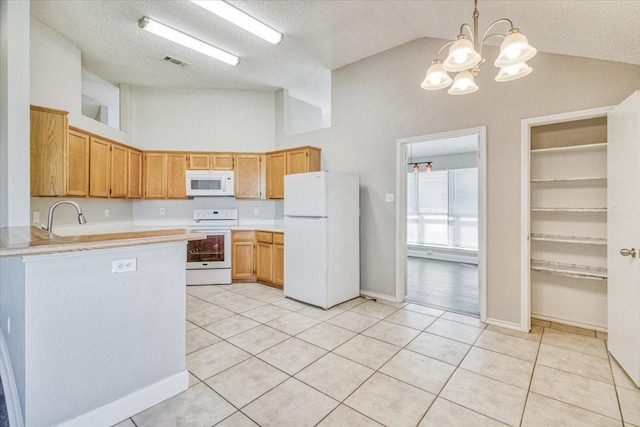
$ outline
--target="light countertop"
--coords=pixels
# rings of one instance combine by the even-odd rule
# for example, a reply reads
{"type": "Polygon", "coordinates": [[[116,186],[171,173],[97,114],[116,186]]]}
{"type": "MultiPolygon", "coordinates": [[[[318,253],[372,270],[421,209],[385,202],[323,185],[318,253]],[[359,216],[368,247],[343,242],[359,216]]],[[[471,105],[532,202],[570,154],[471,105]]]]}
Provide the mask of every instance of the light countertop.
{"type": "Polygon", "coordinates": [[[119,232],[65,236],[54,235],[37,227],[9,227],[0,229],[0,257],[48,254],[132,246],[204,239],[205,235],[195,231],[191,231],[180,228],[119,232]]]}

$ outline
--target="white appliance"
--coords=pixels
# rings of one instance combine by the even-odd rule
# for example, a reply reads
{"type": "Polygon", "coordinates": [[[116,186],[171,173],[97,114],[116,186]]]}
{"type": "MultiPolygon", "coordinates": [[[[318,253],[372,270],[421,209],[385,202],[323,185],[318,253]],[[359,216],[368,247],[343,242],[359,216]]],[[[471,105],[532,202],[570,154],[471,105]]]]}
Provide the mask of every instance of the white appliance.
{"type": "Polygon", "coordinates": [[[234,196],[234,171],[202,170],[186,170],[186,196],[234,196]]]}
{"type": "Polygon", "coordinates": [[[231,284],[231,226],[238,225],[238,209],[200,209],[193,212],[194,225],[190,229],[207,235],[206,239],[189,241],[187,247],[186,281],[187,285],[208,285],[231,284]]]}
{"type": "Polygon", "coordinates": [[[284,295],[291,298],[327,309],[335,305],[359,296],[360,292],[359,192],[359,177],[355,175],[321,171],[300,174],[286,175],[284,181],[284,240],[284,295]]]}

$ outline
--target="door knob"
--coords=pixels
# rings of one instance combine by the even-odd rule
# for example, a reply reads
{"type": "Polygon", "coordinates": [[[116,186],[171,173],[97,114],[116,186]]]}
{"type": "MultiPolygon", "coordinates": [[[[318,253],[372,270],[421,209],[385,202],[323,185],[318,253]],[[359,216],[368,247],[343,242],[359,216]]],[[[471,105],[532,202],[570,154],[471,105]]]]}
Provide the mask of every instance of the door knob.
{"type": "Polygon", "coordinates": [[[636,249],[634,248],[628,249],[624,248],[620,250],[620,254],[623,256],[627,256],[636,257],[636,249]]]}

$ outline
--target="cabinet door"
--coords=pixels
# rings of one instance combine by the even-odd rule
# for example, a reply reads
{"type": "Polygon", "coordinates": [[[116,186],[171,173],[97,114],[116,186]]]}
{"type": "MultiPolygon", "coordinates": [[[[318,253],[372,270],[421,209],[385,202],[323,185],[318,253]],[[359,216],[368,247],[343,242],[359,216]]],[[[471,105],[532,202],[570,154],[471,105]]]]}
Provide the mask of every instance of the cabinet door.
{"type": "Polygon", "coordinates": [[[186,198],[186,176],[187,154],[168,154],[167,179],[167,197],[170,198],[182,199],[186,198]]]}
{"type": "Polygon", "coordinates": [[[167,192],[167,153],[144,153],[144,198],[166,198],[167,192]]]}
{"type": "Polygon", "coordinates": [[[272,282],[273,246],[274,245],[270,243],[258,242],[256,244],[256,278],[263,281],[268,282],[272,282]]]}
{"type": "Polygon", "coordinates": [[[30,184],[32,196],[61,196],[65,194],[65,176],[64,165],[65,146],[67,138],[67,113],[63,111],[53,110],[32,106],[30,113],[30,184]]]}
{"type": "Polygon", "coordinates": [[[89,155],[90,137],[86,134],[69,128],[68,137],[66,158],[67,178],[66,194],[72,196],[81,196],[85,197],[89,195],[89,155]]]}
{"type": "Polygon", "coordinates": [[[280,199],[284,198],[284,180],[286,160],[285,152],[281,153],[276,153],[267,155],[267,168],[266,172],[267,180],[267,199],[280,199]]]}
{"type": "Polygon", "coordinates": [[[286,174],[294,174],[306,172],[308,171],[308,149],[300,149],[298,150],[293,150],[286,152],[286,174]]]}
{"type": "Polygon", "coordinates": [[[128,157],[127,148],[112,143],[111,148],[111,172],[110,183],[111,181],[110,190],[110,197],[115,198],[126,198],[127,194],[128,157]]]}
{"type": "Polygon", "coordinates": [[[111,143],[91,136],[90,143],[90,196],[95,197],[109,197],[110,189],[110,178],[111,174],[110,159],[110,153],[111,143]]]}
{"type": "Polygon", "coordinates": [[[232,280],[255,280],[254,269],[254,241],[234,241],[232,244],[232,280]]]}
{"type": "Polygon", "coordinates": [[[212,169],[217,170],[233,170],[234,168],[233,154],[229,153],[215,153],[211,155],[212,169]]]}
{"type": "Polygon", "coordinates": [[[273,244],[273,283],[278,286],[283,287],[284,281],[284,244],[273,244]]]}
{"type": "Polygon", "coordinates": [[[127,197],[134,199],[140,199],[142,196],[142,152],[137,150],[128,149],[128,174],[127,197]]]}
{"type": "Polygon", "coordinates": [[[211,158],[210,154],[206,153],[202,154],[189,154],[189,170],[207,170],[211,169],[211,161],[210,163],[211,158]]]}
{"type": "Polygon", "coordinates": [[[235,167],[235,199],[257,199],[261,197],[261,155],[239,155],[236,156],[235,167]]]}

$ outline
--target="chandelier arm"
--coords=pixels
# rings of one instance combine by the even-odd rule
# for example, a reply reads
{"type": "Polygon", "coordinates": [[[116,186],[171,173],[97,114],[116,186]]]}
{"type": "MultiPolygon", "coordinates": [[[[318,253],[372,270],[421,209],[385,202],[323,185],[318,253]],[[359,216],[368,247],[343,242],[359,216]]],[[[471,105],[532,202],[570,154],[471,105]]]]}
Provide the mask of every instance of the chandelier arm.
{"type": "Polygon", "coordinates": [[[481,56],[482,54],[482,49],[485,41],[492,37],[499,37],[504,39],[506,36],[500,33],[493,33],[483,37],[482,41],[480,44],[478,54],[479,52],[481,56]]]}
{"type": "Polygon", "coordinates": [[[439,60],[441,52],[443,51],[443,49],[452,44],[456,41],[455,40],[451,40],[442,45],[438,51],[436,58],[437,59],[439,60]]]}
{"type": "Polygon", "coordinates": [[[513,22],[509,19],[505,18],[502,18],[497,20],[490,24],[483,34],[481,39],[480,44],[483,44],[491,35],[488,36],[489,31],[493,29],[494,26],[501,23],[508,23],[510,26],[510,30],[513,30],[514,28],[513,22]]]}
{"type": "Polygon", "coordinates": [[[462,35],[463,35],[463,30],[466,28],[469,34],[471,40],[475,45],[475,40],[476,38],[473,30],[468,23],[463,23],[460,28],[460,30],[459,34],[462,35]]]}

